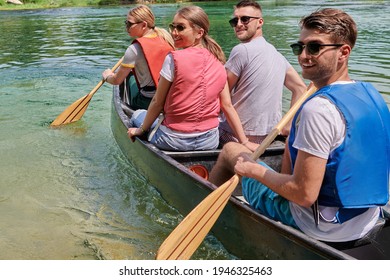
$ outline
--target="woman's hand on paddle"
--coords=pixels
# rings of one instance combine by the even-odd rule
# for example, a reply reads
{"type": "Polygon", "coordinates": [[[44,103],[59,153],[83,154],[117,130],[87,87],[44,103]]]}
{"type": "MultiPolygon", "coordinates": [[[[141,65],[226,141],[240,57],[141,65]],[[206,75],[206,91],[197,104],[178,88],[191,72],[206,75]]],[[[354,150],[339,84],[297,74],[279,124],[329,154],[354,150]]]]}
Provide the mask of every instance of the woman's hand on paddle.
{"type": "Polygon", "coordinates": [[[143,131],[139,128],[133,127],[128,129],[128,136],[131,140],[133,142],[135,141],[135,137],[137,136],[141,136],[143,133],[143,131]]]}
{"type": "Polygon", "coordinates": [[[111,69],[107,69],[103,71],[102,76],[103,81],[106,81],[108,77],[113,75],[114,74],[112,70],[111,69]]]}

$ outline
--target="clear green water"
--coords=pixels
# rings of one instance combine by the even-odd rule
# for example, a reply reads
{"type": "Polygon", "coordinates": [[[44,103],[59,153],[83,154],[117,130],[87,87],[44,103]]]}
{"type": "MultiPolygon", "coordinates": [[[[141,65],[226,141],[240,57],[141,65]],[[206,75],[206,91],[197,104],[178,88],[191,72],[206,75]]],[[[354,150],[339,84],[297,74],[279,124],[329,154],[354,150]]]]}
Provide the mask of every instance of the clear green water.
{"type": "MultiPolygon", "coordinates": [[[[49,128],[49,124],[69,105],[92,90],[100,80],[102,71],[113,66],[123,54],[130,41],[124,29],[123,21],[130,6],[103,8],[74,8],[28,11],[0,11],[0,245],[0,259],[154,259],[155,251],[181,218],[180,214],[161,199],[155,187],[150,185],[126,160],[116,145],[110,130],[110,105],[112,88],[105,84],[94,96],[82,120],[77,123],[58,129],[49,128]]],[[[261,1],[264,10],[265,26],[265,37],[277,47],[299,71],[298,65],[288,46],[298,38],[298,22],[301,17],[320,7],[330,6],[344,9],[354,17],[359,27],[359,39],[350,61],[351,74],[353,78],[373,82],[390,105],[389,49],[390,33],[388,26],[390,10],[388,1],[311,1],[261,1]]],[[[227,55],[237,42],[227,21],[231,15],[234,2],[200,3],[208,13],[211,21],[211,35],[221,44],[227,55]]],[[[208,237],[206,242],[194,256],[195,259],[235,259],[212,237],[208,237]]],[[[159,26],[168,26],[179,4],[152,5],[159,26]]],[[[287,94],[285,104],[289,104],[287,94]]]]}

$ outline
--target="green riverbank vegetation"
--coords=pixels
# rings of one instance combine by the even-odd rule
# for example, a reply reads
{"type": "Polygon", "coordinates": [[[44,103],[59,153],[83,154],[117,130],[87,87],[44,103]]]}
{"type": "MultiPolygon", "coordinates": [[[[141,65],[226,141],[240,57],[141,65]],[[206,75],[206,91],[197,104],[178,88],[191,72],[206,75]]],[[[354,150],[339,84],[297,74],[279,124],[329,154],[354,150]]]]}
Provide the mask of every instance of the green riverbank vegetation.
{"type": "Polygon", "coordinates": [[[126,5],[141,3],[148,4],[157,3],[163,3],[188,2],[185,0],[149,0],[151,1],[143,0],[0,0],[0,10],[10,10],[33,9],[58,8],[61,7],[85,7],[89,6],[126,5]]]}

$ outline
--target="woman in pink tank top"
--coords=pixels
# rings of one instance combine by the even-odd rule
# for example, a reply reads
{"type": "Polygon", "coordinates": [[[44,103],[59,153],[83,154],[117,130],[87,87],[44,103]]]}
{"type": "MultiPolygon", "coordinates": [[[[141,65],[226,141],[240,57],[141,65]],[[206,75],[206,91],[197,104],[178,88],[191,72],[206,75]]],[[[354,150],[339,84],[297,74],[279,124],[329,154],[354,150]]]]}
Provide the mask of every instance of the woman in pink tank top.
{"type": "Polygon", "coordinates": [[[220,46],[208,35],[209,27],[208,15],[199,6],[187,6],[178,10],[170,26],[170,30],[177,50],[170,53],[165,59],[160,75],[157,91],[147,111],[136,112],[131,120],[134,127],[128,129],[128,135],[132,139],[145,133],[153,127],[157,118],[162,111],[164,115],[164,120],[158,128],[150,141],[158,147],[165,150],[207,150],[217,148],[219,143],[218,125],[219,125],[218,117],[221,109],[223,111],[237,138],[243,143],[247,142],[240,120],[232,104],[227,84],[226,72],[224,68],[225,56],[220,46]]]}

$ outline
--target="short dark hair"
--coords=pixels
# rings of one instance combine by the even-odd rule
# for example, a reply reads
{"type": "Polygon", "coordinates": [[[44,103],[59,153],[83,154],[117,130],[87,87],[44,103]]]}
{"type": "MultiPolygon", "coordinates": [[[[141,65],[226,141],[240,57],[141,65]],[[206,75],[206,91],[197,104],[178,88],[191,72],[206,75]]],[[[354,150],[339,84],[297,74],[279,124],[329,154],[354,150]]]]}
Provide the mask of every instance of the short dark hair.
{"type": "Polygon", "coordinates": [[[242,0],[234,6],[236,7],[234,8],[239,8],[246,7],[250,6],[256,9],[260,10],[260,12],[262,12],[262,8],[261,8],[260,4],[255,1],[251,0],[242,0]]]}
{"type": "Polygon", "coordinates": [[[348,44],[352,49],[356,43],[357,35],[357,26],[352,17],[343,11],[338,9],[329,8],[325,8],[316,11],[307,16],[302,18],[300,22],[300,27],[308,29],[314,29],[327,34],[331,35],[335,43],[343,43],[348,44]]]}

